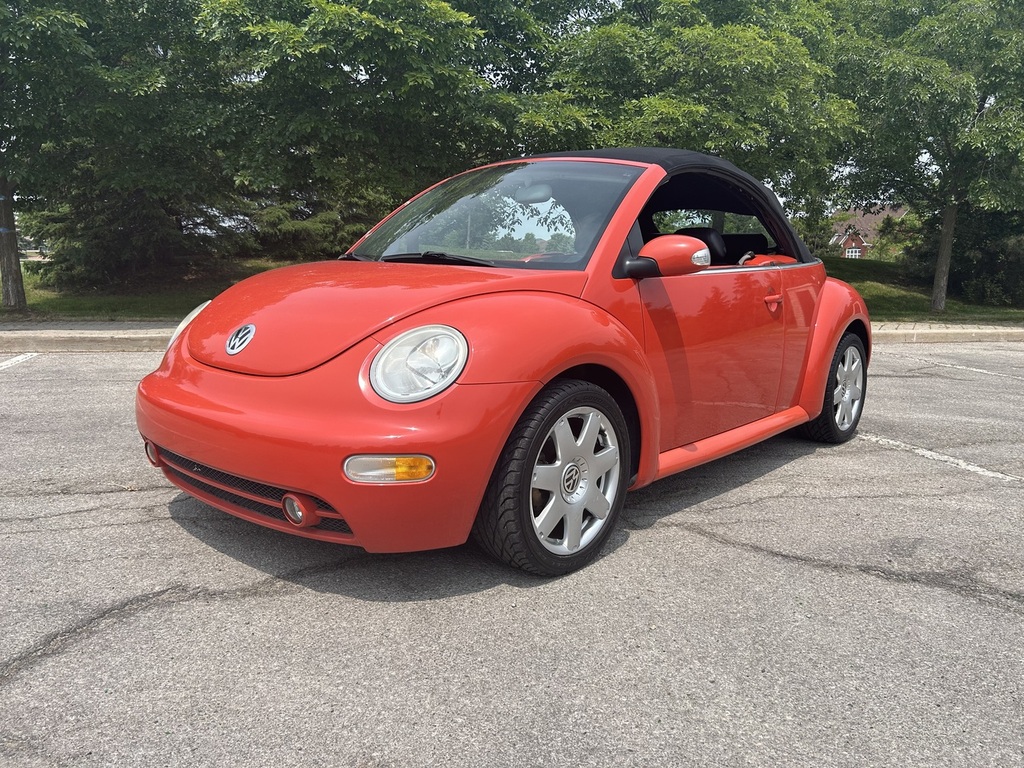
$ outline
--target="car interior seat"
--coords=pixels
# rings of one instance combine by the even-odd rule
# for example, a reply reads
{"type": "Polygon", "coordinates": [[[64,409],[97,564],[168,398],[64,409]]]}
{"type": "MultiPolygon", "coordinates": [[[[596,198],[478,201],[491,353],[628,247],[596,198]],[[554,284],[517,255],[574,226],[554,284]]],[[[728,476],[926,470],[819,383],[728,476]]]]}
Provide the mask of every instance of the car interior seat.
{"type": "Polygon", "coordinates": [[[768,254],[769,243],[767,237],[760,233],[745,233],[737,234],[722,235],[730,263],[739,263],[741,258],[748,254],[763,255],[768,254]]]}

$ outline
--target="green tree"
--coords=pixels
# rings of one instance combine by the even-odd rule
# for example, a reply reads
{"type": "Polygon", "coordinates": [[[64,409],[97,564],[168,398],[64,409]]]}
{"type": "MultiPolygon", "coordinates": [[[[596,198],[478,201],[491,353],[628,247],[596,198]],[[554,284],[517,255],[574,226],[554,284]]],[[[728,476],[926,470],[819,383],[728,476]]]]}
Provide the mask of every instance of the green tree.
{"type": "MultiPolygon", "coordinates": [[[[1024,211],[1012,211],[975,208],[968,202],[960,212],[954,245],[957,258],[951,261],[949,277],[949,294],[975,303],[1002,306],[1024,307],[1024,211]]],[[[934,258],[941,232],[941,227],[932,226],[926,236],[908,244],[910,275],[925,280],[933,276],[934,258]]]]}
{"type": "Polygon", "coordinates": [[[66,132],[51,139],[43,153],[51,167],[60,169],[39,182],[37,191],[44,199],[29,222],[33,233],[45,237],[54,247],[45,275],[56,284],[126,284],[159,270],[179,274],[184,263],[209,254],[231,240],[232,222],[242,206],[230,174],[226,172],[222,148],[225,120],[229,108],[227,72],[220,62],[220,46],[198,34],[195,21],[198,10],[195,0],[169,0],[145,5],[127,0],[80,0],[76,3],[85,22],[77,36],[92,54],[94,79],[92,89],[80,95],[81,108],[67,122],[66,132]]]}
{"type": "Polygon", "coordinates": [[[518,252],[523,253],[538,253],[538,245],[536,236],[531,232],[526,232],[522,237],[517,245],[518,252]]]}
{"type": "Polygon", "coordinates": [[[230,155],[238,182],[260,206],[284,206],[280,212],[315,222],[322,228],[332,216],[338,251],[397,202],[433,182],[488,155],[488,143],[480,137],[498,129],[481,103],[492,87],[474,68],[481,35],[471,16],[442,1],[385,0],[380,2],[344,3],[319,0],[204,0],[203,30],[222,45],[233,71],[230,155]]]}
{"type": "Polygon", "coordinates": [[[832,95],[833,73],[829,65],[837,52],[830,19],[819,1],[797,0],[785,3],[676,0],[625,2],[602,22],[562,40],[560,64],[553,78],[556,93],[568,94],[568,103],[585,112],[592,129],[591,142],[600,145],[659,145],[698,149],[731,159],[773,185],[797,208],[806,200],[820,200],[832,183],[836,158],[856,116],[853,105],[832,95]]]}
{"type": "Polygon", "coordinates": [[[550,71],[553,51],[559,40],[595,23],[615,7],[615,0],[449,0],[454,8],[470,15],[481,36],[473,52],[474,70],[507,95],[535,92],[544,75],[550,71]]]}
{"type": "Polygon", "coordinates": [[[1024,10],[1016,0],[925,0],[912,4],[897,0],[861,0],[836,6],[836,12],[849,44],[842,79],[859,108],[862,133],[851,145],[849,181],[860,202],[907,203],[927,216],[933,211],[941,222],[933,280],[932,311],[944,311],[958,220],[963,209],[1018,210],[1024,201],[1024,10]]]}
{"type": "Polygon", "coordinates": [[[561,232],[555,232],[550,237],[547,243],[546,252],[559,253],[573,253],[575,250],[575,238],[568,234],[561,232]]]}
{"type": "MultiPolygon", "coordinates": [[[[349,3],[314,0],[170,0],[152,5],[113,0],[78,0],[74,15],[56,11],[26,16],[19,24],[37,37],[19,43],[15,95],[29,93],[48,108],[35,134],[24,125],[4,126],[21,143],[16,156],[37,169],[30,179],[19,166],[19,202],[25,227],[52,247],[52,261],[44,267],[44,279],[62,287],[126,282],[247,243],[270,255],[320,257],[339,252],[403,198],[455,170],[543,145],[531,139],[530,104],[549,100],[535,84],[551,60],[545,53],[555,39],[584,25],[602,6],[570,0],[514,2],[379,0],[349,3]],[[42,20],[46,20],[67,39],[42,39],[42,20]],[[75,61],[34,55],[57,47],[75,61]]],[[[3,115],[29,113],[11,107],[3,115]]],[[[5,172],[15,154],[5,153],[5,172]]]]}
{"type": "Polygon", "coordinates": [[[922,223],[914,212],[908,212],[899,218],[887,214],[878,225],[876,238],[869,253],[869,257],[873,259],[894,262],[903,261],[910,250],[919,247],[922,237],[922,223]]]}
{"type": "Polygon", "coordinates": [[[834,232],[835,217],[820,215],[809,215],[804,213],[791,217],[791,222],[799,235],[810,251],[812,255],[818,258],[835,255],[835,249],[830,245],[834,232]]]}
{"type": "Polygon", "coordinates": [[[15,103],[3,116],[13,115],[11,151],[3,153],[7,178],[15,178],[26,231],[51,245],[51,260],[43,267],[45,279],[59,285],[107,285],[132,281],[133,276],[178,263],[208,251],[230,227],[226,226],[240,203],[215,142],[225,112],[224,83],[218,48],[196,34],[194,0],[168,0],[150,5],[124,0],[78,0],[74,14],[52,9],[29,15],[26,10],[3,29],[26,28],[34,34],[18,43],[13,69],[22,87],[2,89],[15,103]]]}
{"type": "Polygon", "coordinates": [[[66,118],[73,110],[77,93],[88,85],[92,60],[89,51],[78,35],[85,22],[81,15],[67,10],[62,4],[43,0],[6,0],[0,7],[0,282],[2,286],[2,307],[23,311],[26,301],[17,249],[15,198],[31,197],[34,181],[49,171],[41,156],[41,149],[64,128],[66,118]]]}
{"type": "Polygon", "coordinates": [[[593,117],[574,100],[571,94],[552,86],[552,73],[557,69],[561,45],[603,20],[619,6],[616,0],[451,0],[454,7],[471,15],[481,36],[472,53],[472,67],[488,86],[478,104],[489,118],[487,136],[482,140],[486,150],[480,159],[493,160],[517,155],[578,148],[593,142],[593,117]]]}

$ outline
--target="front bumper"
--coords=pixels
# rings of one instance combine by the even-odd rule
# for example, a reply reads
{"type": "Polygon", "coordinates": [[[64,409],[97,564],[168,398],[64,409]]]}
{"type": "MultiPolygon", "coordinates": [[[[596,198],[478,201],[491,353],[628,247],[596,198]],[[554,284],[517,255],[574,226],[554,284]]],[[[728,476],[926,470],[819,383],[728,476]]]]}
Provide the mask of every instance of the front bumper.
{"type": "Polygon", "coordinates": [[[520,412],[540,387],[538,382],[454,386],[421,404],[396,405],[380,399],[367,382],[368,362],[379,345],[370,338],[316,369],[292,376],[266,377],[233,373],[206,366],[189,357],[183,343],[172,345],[159,369],[141,381],[135,402],[139,433],[158,450],[158,465],[172,483],[212,506],[264,526],[307,537],[359,546],[371,552],[404,552],[454,546],[466,541],[494,466],[520,412]],[[355,454],[425,454],[433,459],[437,468],[430,479],[419,482],[367,484],[349,481],[342,470],[345,460],[355,454]],[[288,522],[277,506],[283,493],[299,493],[316,501],[321,520],[318,526],[299,528],[288,522]]]}

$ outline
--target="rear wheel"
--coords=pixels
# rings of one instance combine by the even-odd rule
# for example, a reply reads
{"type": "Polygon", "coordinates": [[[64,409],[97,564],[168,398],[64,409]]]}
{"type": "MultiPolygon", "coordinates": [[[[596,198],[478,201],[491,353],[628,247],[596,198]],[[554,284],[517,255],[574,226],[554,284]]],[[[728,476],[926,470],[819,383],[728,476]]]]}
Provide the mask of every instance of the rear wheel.
{"type": "Polygon", "coordinates": [[[841,339],[832,361],[821,414],[802,428],[802,433],[813,440],[829,443],[843,443],[854,436],[862,411],[867,381],[865,349],[861,340],[855,333],[848,332],[841,339]]]}
{"type": "Polygon", "coordinates": [[[604,390],[586,381],[560,380],[549,386],[532,402],[515,427],[496,466],[472,531],[475,539],[487,552],[513,566],[538,575],[558,575],[574,571],[592,560],[611,531],[623,506],[628,477],[629,435],[622,413],[613,398],[604,390]]]}

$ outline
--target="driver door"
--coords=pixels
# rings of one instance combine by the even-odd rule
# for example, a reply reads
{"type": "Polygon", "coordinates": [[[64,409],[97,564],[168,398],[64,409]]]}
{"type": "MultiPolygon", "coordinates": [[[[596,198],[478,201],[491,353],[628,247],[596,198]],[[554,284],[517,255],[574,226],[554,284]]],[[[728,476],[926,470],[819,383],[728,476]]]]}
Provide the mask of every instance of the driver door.
{"type": "Polygon", "coordinates": [[[784,314],[782,310],[782,275],[778,267],[711,267],[696,274],[641,280],[639,287],[645,318],[647,344],[662,404],[662,451],[670,450],[774,414],[781,381],[784,345],[784,314]]]}

